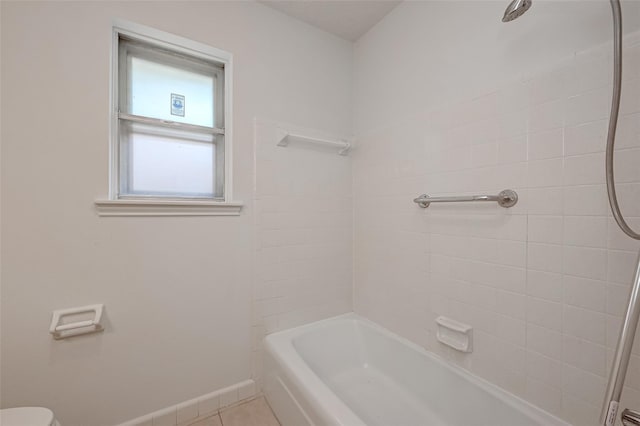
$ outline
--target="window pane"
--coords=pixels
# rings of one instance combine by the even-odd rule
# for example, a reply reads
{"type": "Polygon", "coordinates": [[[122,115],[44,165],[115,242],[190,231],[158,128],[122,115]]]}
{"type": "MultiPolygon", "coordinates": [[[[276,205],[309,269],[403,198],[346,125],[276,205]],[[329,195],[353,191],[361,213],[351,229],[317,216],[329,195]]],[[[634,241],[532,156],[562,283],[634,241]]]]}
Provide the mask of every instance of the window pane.
{"type": "Polygon", "coordinates": [[[123,129],[125,133],[121,147],[121,195],[153,195],[212,198],[221,194],[215,194],[215,178],[216,150],[211,135],[192,134],[136,125],[124,125],[123,129]]]}
{"type": "Polygon", "coordinates": [[[144,116],[210,127],[214,127],[214,77],[205,75],[136,57],[130,55],[130,88],[127,103],[131,114],[144,116]]]}

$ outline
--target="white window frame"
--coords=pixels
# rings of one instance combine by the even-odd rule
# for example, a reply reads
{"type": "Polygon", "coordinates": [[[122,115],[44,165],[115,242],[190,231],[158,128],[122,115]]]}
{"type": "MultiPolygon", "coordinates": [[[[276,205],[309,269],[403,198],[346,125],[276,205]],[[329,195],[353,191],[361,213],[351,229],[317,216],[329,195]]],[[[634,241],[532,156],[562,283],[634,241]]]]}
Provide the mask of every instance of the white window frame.
{"type": "Polygon", "coordinates": [[[242,206],[241,202],[233,201],[232,163],[233,145],[232,98],[233,58],[231,53],[172,34],[123,20],[115,20],[113,25],[111,51],[110,131],[109,180],[109,199],[95,201],[98,214],[102,216],[209,215],[239,215],[242,206]],[[160,197],[137,197],[133,196],[119,197],[119,149],[120,145],[119,124],[119,80],[118,76],[119,40],[121,36],[189,56],[218,63],[224,68],[224,184],[223,199],[187,199],[160,197]]]}

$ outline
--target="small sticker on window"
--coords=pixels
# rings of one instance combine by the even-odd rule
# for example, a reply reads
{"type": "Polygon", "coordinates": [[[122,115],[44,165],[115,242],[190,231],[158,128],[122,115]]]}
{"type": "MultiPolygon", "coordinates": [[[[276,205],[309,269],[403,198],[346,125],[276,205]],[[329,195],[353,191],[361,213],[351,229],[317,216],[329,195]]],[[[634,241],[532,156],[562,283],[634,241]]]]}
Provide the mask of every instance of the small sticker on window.
{"type": "Polygon", "coordinates": [[[184,117],[185,115],[185,96],[171,93],[171,115],[179,116],[184,117]]]}

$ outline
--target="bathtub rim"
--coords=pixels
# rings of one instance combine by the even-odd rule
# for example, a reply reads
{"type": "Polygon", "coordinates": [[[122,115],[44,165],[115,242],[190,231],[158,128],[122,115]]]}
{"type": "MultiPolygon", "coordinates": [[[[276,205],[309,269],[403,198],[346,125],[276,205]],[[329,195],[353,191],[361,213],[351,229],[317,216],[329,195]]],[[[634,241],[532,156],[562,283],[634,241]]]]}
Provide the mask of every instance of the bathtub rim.
{"type": "Polygon", "coordinates": [[[422,355],[427,357],[452,373],[462,377],[511,407],[524,413],[542,425],[557,426],[571,426],[570,424],[526,400],[471,372],[434,353],[415,343],[354,312],[347,313],[270,334],[265,337],[264,342],[265,351],[277,362],[282,371],[294,384],[303,397],[319,408],[316,413],[329,425],[367,426],[355,412],[332,391],[304,360],[294,345],[295,339],[313,330],[322,328],[337,323],[359,323],[380,333],[398,343],[406,346],[422,355]]]}
{"type": "Polygon", "coordinates": [[[323,424],[341,426],[367,426],[322,380],[307,364],[294,346],[294,339],[317,327],[335,322],[342,322],[359,318],[353,313],[347,313],[300,326],[280,331],[267,335],[264,340],[265,353],[274,359],[278,365],[281,373],[285,375],[288,380],[292,382],[298,392],[308,401],[319,408],[315,412],[322,420],[323,424]]]}

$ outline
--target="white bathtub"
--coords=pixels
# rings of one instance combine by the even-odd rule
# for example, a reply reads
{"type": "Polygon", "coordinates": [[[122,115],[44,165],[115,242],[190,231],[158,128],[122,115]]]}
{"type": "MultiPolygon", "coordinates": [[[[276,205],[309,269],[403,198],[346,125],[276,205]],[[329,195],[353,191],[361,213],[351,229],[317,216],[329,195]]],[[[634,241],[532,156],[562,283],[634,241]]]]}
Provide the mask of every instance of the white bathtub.
{"type": "Polygon", "coordinates": [[[352,313],[266,336],[265,340],[264,387],[265,395],[283,426],[325,425],[362,426],[422,426],[426,425],[469,426],[566,426],[566,423],[487,382],[474,376],[371,322],[352,313]]]}

